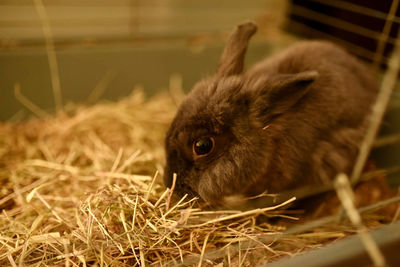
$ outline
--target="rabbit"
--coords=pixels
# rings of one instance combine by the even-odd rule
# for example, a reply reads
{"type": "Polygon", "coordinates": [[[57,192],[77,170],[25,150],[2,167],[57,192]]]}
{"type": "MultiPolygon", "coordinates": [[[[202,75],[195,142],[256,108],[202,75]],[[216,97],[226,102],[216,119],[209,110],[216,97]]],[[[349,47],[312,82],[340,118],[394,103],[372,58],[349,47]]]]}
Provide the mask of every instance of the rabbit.
{"type": "Polygon", "coordinates": [[[251,22],[238,25],[228,39],[215,74],[198,82],[183,100],[166,134],[165,141],[166,165],[164,171],[164,182],[167,187],[172,187],[174,172],[177,176],[174,191],[179,197],[187,194],[214,205],[222,204],[224,198],[234,195],[253,196],[264,192],[276,193],[297,188],[301,186],[327,184],[340,172],[349,173],[357,156],[359,148],[368,127],[370,113],[378,91],[377,81],[372,72],[360,61],[335,44],[325,41],[300,41],[281,53],[261,61],[248,70],[244,72],[244,58],[249,40],[257,30],[257,26],[251,22]]]}

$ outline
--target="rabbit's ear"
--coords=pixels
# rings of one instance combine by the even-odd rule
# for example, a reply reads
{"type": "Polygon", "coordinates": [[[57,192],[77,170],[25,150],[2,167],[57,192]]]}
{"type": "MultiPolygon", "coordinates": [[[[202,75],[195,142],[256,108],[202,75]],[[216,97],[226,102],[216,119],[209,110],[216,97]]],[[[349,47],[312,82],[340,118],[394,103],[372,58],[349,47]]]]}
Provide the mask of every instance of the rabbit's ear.
{"type": "Polygon", "coordinates": [[[281,74],[271,77],[264,77],[250,82],[249,86],[252,87],[253,95],[252,99],[254,99],[251,105],[250,110],[251,114],[261,119],[261,123],[268,123],[273,118],[283,113],[295,105],[309,90],[311,85],[319,76],[318,72],[314,71],[307,71],[295,74],[281,74]]]}
{"type": "Polygon", "coordinates": [[[244,66],[244,58],[249,41],[252,36],[257,30],[257,26],[252,22],[248,22],[237,26],[236,28],[229,38],[218,65],[217,72],[217,77],[225,77],[233,75],[237,75],[242,73],[244,66]]]}

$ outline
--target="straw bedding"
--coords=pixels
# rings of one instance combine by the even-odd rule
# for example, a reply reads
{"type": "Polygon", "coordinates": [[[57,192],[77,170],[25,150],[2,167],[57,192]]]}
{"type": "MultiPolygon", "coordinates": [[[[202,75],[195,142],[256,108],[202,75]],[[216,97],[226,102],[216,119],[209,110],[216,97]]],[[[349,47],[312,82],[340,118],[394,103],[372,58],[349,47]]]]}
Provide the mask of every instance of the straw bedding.
{"type": "MultiPolygon", "coordinates": [[[[72,105],[67,105],[63,111],[53,116],[44,116],[23,122],[11,122],[0,124],[0,266],[119,266],[174,265],[183,261],[189,265],[250,266],[275,260],[287,255],[293,255],[354,233],[355,229],[348,223],[331,223],[305,231],[282,235],[288,226],[298,223],[295,215],[276,207],[248,211],[244,213],[237,211],[214,211],[200,207],[194,199],[185,198],[178,200],[171,199],[171,191],[162,186],[163,138],[166,129],[176,110],[173,99],[165,93],[146,101],[141,91],[134,91],[130,96],[115,103],[100,103],[89,107],[72,105]],[[285,217],[285,223],[264,219],[276,216],[285,217]]],[[[371,213],[363,218],[369,227],[375,227],[387,222],[393,218],[371,213]]]]}

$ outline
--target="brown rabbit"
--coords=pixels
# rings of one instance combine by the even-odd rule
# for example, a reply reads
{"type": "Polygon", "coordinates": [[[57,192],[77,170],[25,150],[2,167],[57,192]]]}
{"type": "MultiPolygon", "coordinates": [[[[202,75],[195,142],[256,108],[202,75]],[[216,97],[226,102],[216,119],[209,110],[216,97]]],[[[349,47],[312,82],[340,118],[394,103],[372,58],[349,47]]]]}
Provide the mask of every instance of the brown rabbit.
{"type": "Polygon", "coordinates": [[[237,27],[231,36],[222,55],[216,74],[197,83],[182,103],[167,133],[165,142],[166,156],[166,164],[164,180],[166,186],[171,186],[173,173],[177,174],[175,192],[181,196],[185,194],[196,196],[213,204],[219,204],[224,197],[237,194],[248,195],[255,195],[265,191],[273,193],[296,188],[303,185],[327,183],[339,172],[350,172],[368,123],[368,116],[379,88],[373,74],[358,60],[339,47],[331,43],[322,41],[310,41],[300,42],[282,53],[261,62],[246,72],[243,71],[244,57],[248,42],[257,29],[253,23],[245,23],[237,27]]]}

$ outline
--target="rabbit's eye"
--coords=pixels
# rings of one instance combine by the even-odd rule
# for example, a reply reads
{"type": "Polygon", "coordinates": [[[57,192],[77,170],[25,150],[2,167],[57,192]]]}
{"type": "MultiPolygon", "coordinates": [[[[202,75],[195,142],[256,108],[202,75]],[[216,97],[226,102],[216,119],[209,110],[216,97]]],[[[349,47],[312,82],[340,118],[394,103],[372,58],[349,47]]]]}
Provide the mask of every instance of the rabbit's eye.
{"type": "Polygon", "coordinates": [[[204,137],[206,138],[201,138],[196,140],[193,144],[193,151],[195,156],[199,157],[208,155],[213,149],[214,147],[214,139],[210,137],[204,137]]]}

